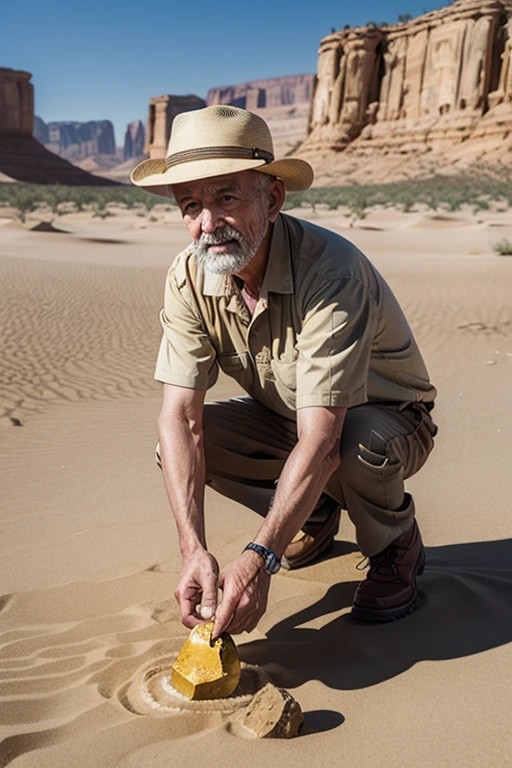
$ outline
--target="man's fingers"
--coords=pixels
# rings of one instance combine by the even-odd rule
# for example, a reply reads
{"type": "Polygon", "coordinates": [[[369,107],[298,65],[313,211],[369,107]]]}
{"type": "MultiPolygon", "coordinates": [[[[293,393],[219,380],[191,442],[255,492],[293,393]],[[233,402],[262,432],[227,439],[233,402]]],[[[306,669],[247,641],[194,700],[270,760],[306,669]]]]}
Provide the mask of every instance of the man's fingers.
{"type": "Polygon", "coordinates": [[[238,596],[235,594],[229,594],[228,592],[224,592],[223,598],[217,609],[214,628],[211,638],[215,639],[225,631],[231,620],[236,610],[238,603],[238,596]]]}
{"type": "Polygon", "coordinates": [[[217,603],[217,566],[213,567],[209,560],[207,569],[203,565],[194,571],[184,573],[175,590],[175,596],[179,604],[182,622],[187,628],[193,628],[203,621],[212,620],[215,614],[217,603]]]}
{"type": "Polygon", "coordinates": [[[203,620],[211,620],[215,614],[217,606],[217,584],[216,579],[212,578],[206,581],[203,585],[201,600],[200,604],[197,609],[198,613],[203,620]]]}

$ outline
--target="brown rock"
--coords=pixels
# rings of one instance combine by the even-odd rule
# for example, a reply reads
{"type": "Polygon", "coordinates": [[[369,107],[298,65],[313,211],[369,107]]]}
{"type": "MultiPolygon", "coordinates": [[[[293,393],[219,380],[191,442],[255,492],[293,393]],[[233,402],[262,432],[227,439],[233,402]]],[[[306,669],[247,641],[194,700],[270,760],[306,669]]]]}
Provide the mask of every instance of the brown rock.
{"type": "MultiPolygon", "coordinates": [[[[391,180],[390,167],[405,177],[415,175],[422,166],[418,161],[419,154],[424,157],[423,169],[433,159],[434,166],[470,164],[473,160],[500,160],[512,127],[512,7],[509,0],[460,0],[445,8],[431,12],[405,23],[383,28],[365,27],[336,32],[321,40],[317,81],[313,99],[308,137],[297,153],[311,162],[317,172],[317,183],[341,183],[339,175],[354,167],[353,181],[379,181],[379,159],[382,179],[391,180]],[[371,179],[368,179],[368,164],[362,160],[371,159],[371,179]]],[[[512,147],[512,138],[505,148],[512,147]]]]}
{"type": "Polygon", "coordinates": [[[241,668],[235,644],[229,635],[225,633],[212,642],[213,621],[196,626],[191,632],[172,667],[172,673],[171,682],[175,690],[191,700],[219,699],[228,697],[235,691],[240,679],[241,668]]]}
{"type": "Polygon", "coordinates": [[[194,95],[178,96],[168,95],[150,98],[147,134],[145,152],[149,153],[150,159],[165,159],[172,123],[177,114],[202,108],[207,105],[204,100],[194,95]]]}
{"type": "Polygon", "coordinates": [[[299,704],[285,689],[275,687],[272,683],[268,683],[253,697],[247,708],[242,724],[259,738],[291,738],[298,735],[304,722],[303,715],[299,704]]]}
{"type": "MultiPolygon", "coordinates": [[[[85,172],[45,148],[33,136],[34,123],[33,86],[30,82],[31,73],[4,68],[0,68],[0,175],[18,181],[49,184],[90,185],[102,186],[116,183],[85,172]]],[[[36,124],[36,129],[44,134],[44,124],[40,119],[36,124]]]]}
{"type": "Polygon", "coordinates": [[[262,109],[293,105],[305,102],[310,102],[311,98],[314,79],[314,75],[310,74],[299,75],[270,78],[214,88],[211,88],[208,92],[206,100],[207,105],[226,104],[243,108],[253,112],[262,109]]]}

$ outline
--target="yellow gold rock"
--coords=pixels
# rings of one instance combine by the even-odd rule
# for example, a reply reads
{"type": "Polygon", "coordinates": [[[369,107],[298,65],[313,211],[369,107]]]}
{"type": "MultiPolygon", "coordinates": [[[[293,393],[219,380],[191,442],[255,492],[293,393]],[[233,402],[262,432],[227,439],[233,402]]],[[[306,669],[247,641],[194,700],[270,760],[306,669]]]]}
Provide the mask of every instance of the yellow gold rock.
{"type": "Polygon", "coordinates": [[[175,690],[192,700],[225,698],[233,693],[240,681],[240,663],[236,647],[231,637],[226,632],[212,642],[213,621],[196,626],[191,632],[172,667],[172,673],[171,682],[175,690]]]}

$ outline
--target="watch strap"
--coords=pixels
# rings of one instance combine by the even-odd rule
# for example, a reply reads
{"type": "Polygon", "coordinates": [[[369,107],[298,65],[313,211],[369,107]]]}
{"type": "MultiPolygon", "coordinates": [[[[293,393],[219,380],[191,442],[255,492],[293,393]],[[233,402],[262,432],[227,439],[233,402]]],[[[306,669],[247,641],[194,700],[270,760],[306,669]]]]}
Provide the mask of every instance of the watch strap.
{"type": "Polygon", "coordinates": [[[264,546],[251,541],[246,546],[243,551],[250,550],[254,551],[261,556],[264,562],[264,570],[267,574],[272,575],[278,572],[281,567],[281,559],[270,549],[264,546]]]}

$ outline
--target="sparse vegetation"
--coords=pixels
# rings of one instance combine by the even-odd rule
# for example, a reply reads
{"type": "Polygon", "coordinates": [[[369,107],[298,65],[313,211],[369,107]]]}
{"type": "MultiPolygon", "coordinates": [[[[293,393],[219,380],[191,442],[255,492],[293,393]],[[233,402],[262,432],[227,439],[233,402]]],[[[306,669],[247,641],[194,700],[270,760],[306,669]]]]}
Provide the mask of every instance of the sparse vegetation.
{"type": "MultiPolygon", "coordinates": [[[[0,211],[2,206],[11,206],[17,209],[20,220],[24,222],[27,214],[44,207],[50,210],[53,217],[72,211],[91,210],[97,216],[102,218],[111,215],[106,208],[110,205],[117,205],[129,209],[143,208],[146,212],[150,212],[155,205],[162,203],[162,198],[137,188],[125,186],[103,187],[89,187],[54,185],[17,184],[5,183],[0,185],[0,211]]],[[[174,203],[170,198],[168,204],[174,203]]]]}
{"type": "Polygon", "coordinates": [[[416,205],[423,205],[434,211],[455,212],[465,205],[473,208],[474,212],[488,209],[493,202],[504,208],[512,206],[512,180],[505,172],[499,174],[483,173],[476,175],[445,176],[435,175],[426,178],[386,184],[356,185],[341,187],[323,187],[313,188],[301,193],[290,193],[287,197],[286,208],[323,205],[333,210],[342,207],[348,208],[352,217],[352,222],[364,218],[370,208],[377,206],[394,206],[408,213],[416,205]]]}
{"type": "Polygon", "coordinates": [[[406,23],[412,20],[413,18],[411,14],[407,13],[408,14],[402,14],[398,15],[398,23],[403,24],[401,23],[406,23]]]}
{"type": "Polygon", "coordinates": [[[509,239],[504,239],[497,242],[493,245],[493,250],[500,255],[505,256],[512,256],[512,243],[509,239]]]}
{"type": "MultiPolygon", "coordinates": [[[[455,212],[463,206],[471,207],[475,213],[489,209],[492,204],[502,210],[512,206],[512,173],[503,168],[496,173],[483,169],[471,174],[452,176],[433,175],[425,178],[386,184],[353,185],[341,187],[317,187],[298,193],[290,193],[287,197],[285,209],[304,206],[318,207],[323,206],[335,211],[339,207],[348,209],[351,225],[367,216],[370,209],[376,206],[394,206],[408,213],[416,205],[422,205],[433,211],[455,212]]],[[[0,183],[0,217],[2,205],[15,208],[21,221],[25,221],[27,215],[39,209],[50,211],[52,219],[57,215],[63,215],[68,212],[86,210],[101,218],[112,215],[110,208],[114,206],[135,211],[137,215],[143,217],[151,213],[154,206],[164,202],[168,205],[173,205],[172,199],[165,200],[140,189],[128,187],[75,187],[0,183]]]]}

